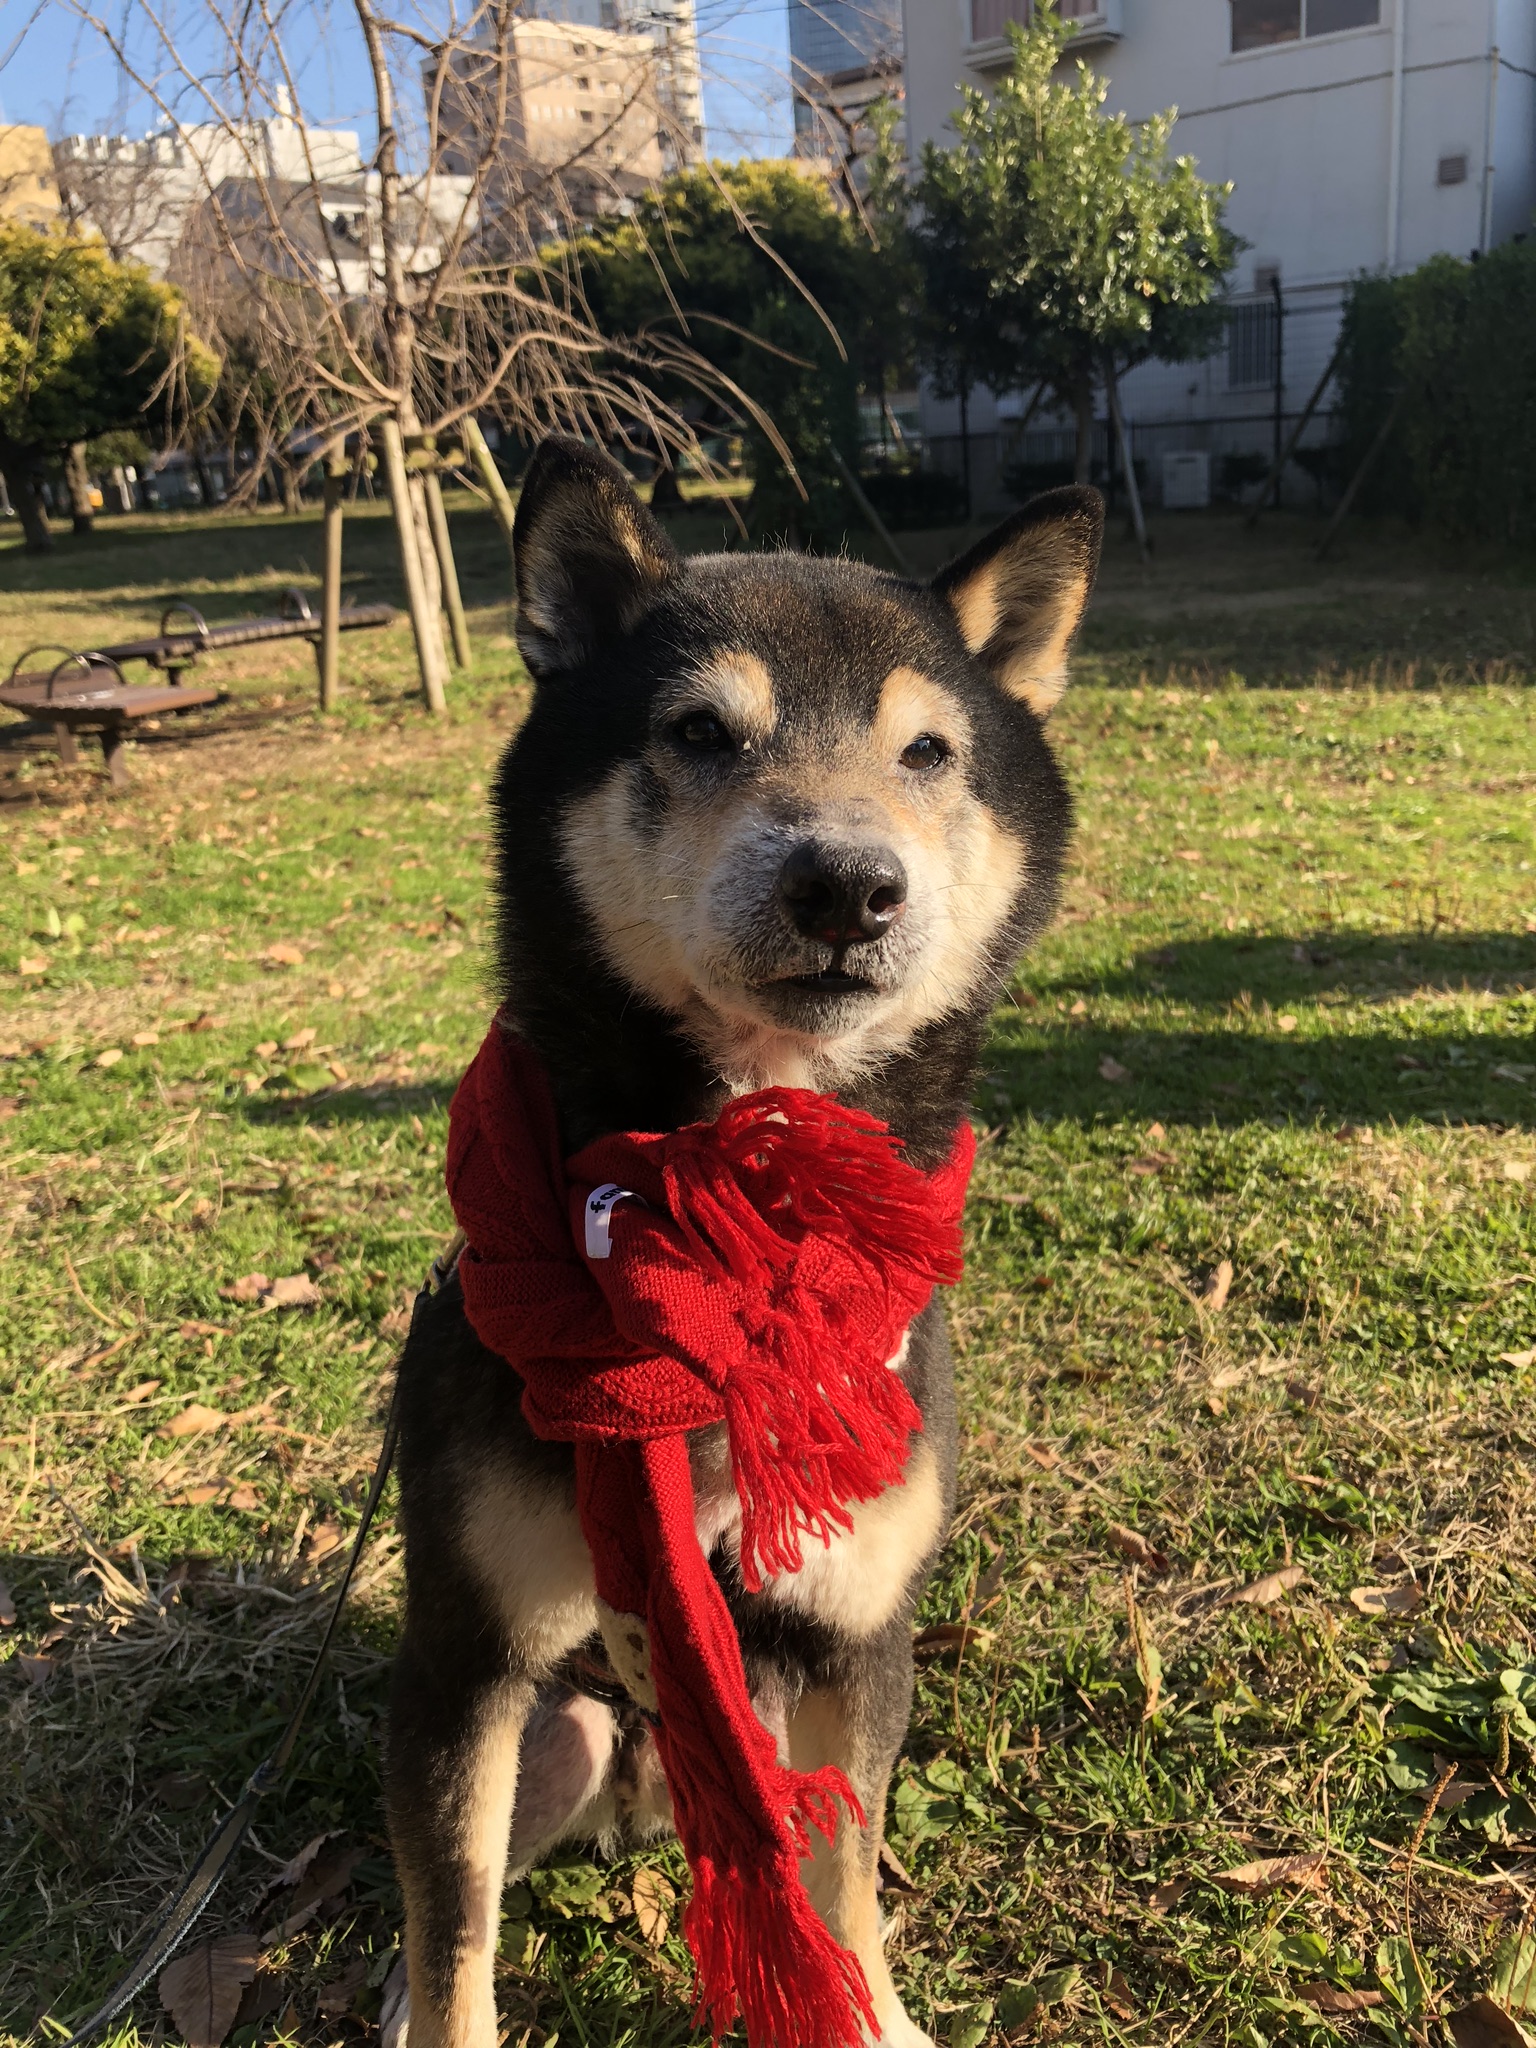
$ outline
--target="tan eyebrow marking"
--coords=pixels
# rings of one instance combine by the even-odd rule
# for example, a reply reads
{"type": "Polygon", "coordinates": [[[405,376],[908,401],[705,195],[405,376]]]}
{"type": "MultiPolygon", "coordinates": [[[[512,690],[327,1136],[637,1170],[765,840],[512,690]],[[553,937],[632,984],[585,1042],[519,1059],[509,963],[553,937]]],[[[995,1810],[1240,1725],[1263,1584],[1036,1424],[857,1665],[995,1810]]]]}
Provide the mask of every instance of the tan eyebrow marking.
{"type": "Polygon", "coordinates": [[[724,649],[678,680],[663,701],[663,709],[679,712],[696,706],[717,712],[738,738],[760,743],[772,732],[777,716],[777,701],[771,674],[760,658],[743,649],[724,649]]]}
{"type": "Polygon", "coordinates": [[[955,743],[969,741],[969,724],[959,703],[950,692],[919,670],[900,664],[884,678],[873,728],[873,740],[880,759],[893,758],[922,732],[933,731],[955,743]]]}

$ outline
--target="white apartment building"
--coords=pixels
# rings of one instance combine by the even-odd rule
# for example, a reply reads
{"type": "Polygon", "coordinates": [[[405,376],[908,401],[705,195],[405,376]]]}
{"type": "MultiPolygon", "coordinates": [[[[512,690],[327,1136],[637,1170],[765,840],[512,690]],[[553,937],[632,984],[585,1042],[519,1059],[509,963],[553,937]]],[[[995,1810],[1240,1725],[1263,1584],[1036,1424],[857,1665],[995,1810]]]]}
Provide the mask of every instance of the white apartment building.
{"type": "MultiPolygon", "coordinates": [[[[1536,0],[1065,0],[1060,11],[1079,25],[1074,49],[1108,80],[1108,107],[1138,121],[1171,106],[1180,112],[1171,148],[1196,159],[1202,177],[1234,185],[1227,221],[1249,245],[1238,262],[1228,348],[1202,364],[1142,366],[1125,380],[1122,399],[1157,488],[1160,452],[1204,448],[1215,454],[1270,451],[1274,414],[1298,415],[1333,352],[1344,288],[1360,272],[1410,270],[1438,251],[1468,256],[1536,225],[1536,0]]],[[[1029,0],[905,0],[907,119],[913,149],[954,139],[947,125],[962,83],[987,90],[1009,64],[1008,22],[1028,20],[1029,0]]],[[[977,392],[970,402],[970,428],[1003,459],[1021,398],[977,392]]],[[[926,397],[924,430],[941,441],[958,432],[958,408],[926,397]]],[[[1031,432],[1025,460],[1050,460],[1051,426],[1031,432]]],[[[983,444],[977,481],[986,491],[987,451],[983,444]]]]}

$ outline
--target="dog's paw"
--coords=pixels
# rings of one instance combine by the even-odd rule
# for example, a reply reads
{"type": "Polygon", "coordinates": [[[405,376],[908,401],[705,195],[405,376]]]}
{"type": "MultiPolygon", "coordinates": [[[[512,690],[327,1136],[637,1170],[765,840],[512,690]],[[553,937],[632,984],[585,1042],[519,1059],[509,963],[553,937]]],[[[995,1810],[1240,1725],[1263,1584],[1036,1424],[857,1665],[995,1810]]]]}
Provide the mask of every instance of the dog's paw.
{"type": "Polygon", "coordinates": [[[406,1961],[403,1953],[395,1963],[384,1983],[379,2021],[379,2048],[408,2048],[410,2013],[410,2000],[406,1961]]]}

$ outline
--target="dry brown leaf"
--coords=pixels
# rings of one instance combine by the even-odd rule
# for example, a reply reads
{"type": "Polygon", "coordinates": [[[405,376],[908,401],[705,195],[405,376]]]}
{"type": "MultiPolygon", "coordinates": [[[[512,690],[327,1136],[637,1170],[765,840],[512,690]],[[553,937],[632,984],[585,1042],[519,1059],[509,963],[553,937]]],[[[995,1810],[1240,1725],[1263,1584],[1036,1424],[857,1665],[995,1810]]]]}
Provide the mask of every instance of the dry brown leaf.
{"type": "Polygon", "coordinates": [[[261,1497],[253,1486],[247,1483],[241,1483],[234,1486],[221,1504],[242,1512],[253,1512],[262,1505],[261,1497]]]}
{"type": "Polygon", "coordinates": [[[1319,1981],[1299,1987],[1296,1993],[1298,1998],[1313,2005],[1322,2012],[1332,2014],[1350,2014],[1378,2007],[1383,2003],[1383,1993],[1377,1990],[1348,1991],[1326,1982],[1319,1981]]]}
{"type": "Polygon", "coordinates": [[[952,1622],[928,1626],[916,1634],[913,1645],[915,1654],[935,1654],[948,1650],[962,1650],[971,1646],[985,1647],[993,1641],[993,1631],[972,1625],[952,1622]]]}
{"type": "Polygon", "coordinates": [[[198,1320],[189,1320],[181,1323],[179,1327],[179,1334],[185,1339],[196,1337],[213,1337],[231,1334],[231,1327],[198,1320]]]}
{"type": "Polygon", "coordinates": [[[253,1049],[256,1056],[263,1059],[267,1059],[278,1050],[277,1041],[268,1039],[256,1044],[253,1049]]]}
{"type": "Polygon", "coordinates": [[[1285,1390],[1289,1397],[1308,1410],[1315,1408],[1321,1400],[1321,1391],[1299,1378],[1288,1378],[1285,1383],[1285,1390]]]}
{"type": "Polygon", "coordinates": [[[665,1941],[669,1927],[669,1915],[676,1902],[675,1888],[663,1873],[649,1866],[642,1866],[635,1874],[632,1884],[633,1906],[642,1936],[649,1946],[658,1947],[665,1941]]]}
{"type": "Polygon", "coordinates": [[[160,1434],[175,1438],[210,1432],[224,1425],[229,1418],[225,1414],[194,1401],[180,1413],[169,1420],[161,1429],[160,1434]]]}
{"type": "Polygon", "coordinates": [[[332,1830],[316,1835],[303,1845],[281,1869],[272,1883],[273,1889],[296,1886],[307,1872],[326,1843],[335,1838],[338,1831],[332,1830]]]}
{"type": "Polygon", "coordinates": [[[1130,1078],[1130,1070],[1125,1067],[1111,1055],[1106,1052],[1099,1062],[1097,1071],[1101,1078],[1112,1083],[1120,1083],[1130,1078]]]}
{"type": "Polygon", "coordinates": [[[318,1035],[316,1027],[310,1026],[301,1029],[283,1041],[282,1049],[286,1051],[294,1051],[302,1049],[314,1043],[318,1035]]]}
{"type": "Polygon", "coordinates": [[[255,1302],[261,1298],[271,1284],[264,1273],[256,1272],[247,1275],[219,1289],[221,1297],[240,1302],[255,1302]]]}
{"type": "Polygon", "coordinates": [[[1154,1151],[1130,1161],[1126,1169],[1130,1174],[1143,1177],[1153,1175],[1176,1164],[1176,1155],[1166,1151],[1154,1151]]]}
{"type": "Polygon", "coordinates": [[[1229,1390],[1246,1382],[1249,1376],[1247,1367],[1225,1367],[1213,1374],[1210,1383],[1212,1390],[1217,1391],[1229,1390]]]}
{"type": "Polygon", "coordinates": [[[223,1480],[214,1480],[190,1485],[167,1498],[166,1504],[172,1506],[202,1506],[218,1500],[227,1492],[230,1482],[223,1480]]]}
{"type": "Polygon", "coordinates": [[[1509,1351],[1498,1355],[1498,1361],[1509,1365],[1517,1370],[1524,1370],[1536,1363],[1536,1346],[1523,1351],[1509,1351]]]}
{"type": "Polygon", "coordinates": [[[367,1853],[361,1846],[332,1849],[318,1856],[302,1879],[289,1903],[289,1911],[277,1926],[267,1931],[264,1939],[271,1942],[287,1939],[310,1921],[325,1902],[345,1891],[357,1866],[367,1853]]]}
{"type": "Polygon", "coordinates": [[[917,1894],[919,1887],[889,1844],[882,1841],[877,1861],[877,1869],[881,1890],[912,1894],[917,1894]]]}
{"type": "Polygon", "coordinates": [[[358,1957],[348,1964],[339,1976],[321,1988],[317,1997],[318,2010],[329,2015],[338,2016],[347,2013],[366,1980],[368,1964],[366,1957],[358,1957]]]}
{"type": "Polygon", "coordinates": [[[47,1683],[54,1673],[57,1660],[47,1655],[37,1655],[19,1654],[14,1661],[18,1669],[31,1685],[40,1686],[47,1683]]]}
{"type": "Polygon", "coordinates": [[[131,1043],[137,1047],[146,1047],[158,1045],[160,1041],[159,1033],[151,1028],[133,1033],[131,1037],[131,1043]]]}
{"type": "Polygon", "coordinates": [[[17,1615],[11,1588],[4,1579],[0,1577],[0,1626],[12,1626],[16,1623],[17,1615]]]}
{"type": "Polygon", "coordinates": [[[327,1518],[315,1524],[304,1540],[303,1555],[307,1561],[315,1562],[329,1555],[342,1546],[345,1536],[340,1524],[335,1519],[327,1518]]]}
{"type": "Polygon", "coordinates": [[[1136,1530],[1126,1525],[1110,1524],[1107,1533],[1108,1542],[1116,1551],[1154,1576],[1165,1575],[1170,1568],[1167,1555],[1150,1542],[1136,1530]]]}
{"type": "Polygon", "coordinates": [[[1326,1855],[1319,1853],[1260,1859],[1213,1875],[1212,1881],[1219,1887],[1239,1897],[1262,1898],[1284,1887],[1313,1890],[1325,1889],[1326,1883],[1326,1855]]]}
{"type": "Polygon", "coordinates": [[[97,1055],[94,1063],[99,1067],[108,1068],[120,1062],[124,1056],[123,1050],[118,1047],[110,1047],[103,1050],[97,1055]]]}
{"type": "Polygon", "coordinates": [[[1297,1028],[1298,1020],[1296,1014],[1286,1013],[1277,1017],[1275,1021],[1278,1029],[1283,1033],[1293,1032],[1297,1028]]]}
{"type": "Polygon", "coordinates": [[[310,1274],[301,1274],[273,1279],[261,1297],[262,1308],[307,1307],[319,1303],[323,1297],[310,1274]]]}
{"type": "Polygon", "coordinates": [[[1170,1912],[1189,1887],[1190,1879],[1181,1876],[1165,1881],[1154,1888],[1149,1899],[1150,1910],[1161,1915],[1170,1912]]]}
{"type": "Polygon", "coordinates": [[[1103,1988],[1104,2002],[1111,2012],[1124,2023],[1134,2022],[1139,2016],[1139,2010],[1129,1983],[1120,1970],[1110,1967],[1103,1988]]]}
{"type": "Polygon", "coordinates": [[[1225,1595],[1221,1604],[1237,1603],[1264,1606],[1274,1604],[1301,1582],[1306,1575],[1303,1566],[1290,1565],[1263,1575],[1254,1581],[1225,1595]]]}
{"type": "Polygon", "coordinates": [[[1220,1313],[1227,1303],[1234,1277],[1234,1269],[1231,1260],[1222,1259],[1207,1280],[1202,1296],[1203,1305],[1212,1313],[1220,1313]]]}
{"type": "Polygon", "coordinates": [[[1411,1580],[1393,1587],[1360,1586],[1353,1589],[1348,1596],[1351,1603],[1363,1614],[1377,1615],[1394,1614],[1412,1614],[1423,1605],[1423,1592],[1415,1581],[1411,1580]]]}
{"type": "Polygon", "coordinates": [[[1022,1447],[1026,1455],[1041,1469],[1048,1472],[1053,1471],[1061,1465],[1060,1455],[1046,1446],[1025,1442],[1022,1447]]]}
{"type": "Polygon", "coordinates": [[[233,2024],[245,1986],[251,1981],[262,1961],[261,1947],[251,1935],[231,1935],[202,1941],[167,1966],[159,1978],[160,1999],[189,2048],[218,2048],[233,2024]]]}
{"type": "Polygon", "coordinates": [[[1529,2036],[1510,2014],[1490,1997],[1483,1995],[1449,2016],[1447,2023],[1458,2048],[1529,2048],[1529,2036]]]}
{"type": "Polygon", "coordinates": [[[302,964],[304,955],[300,947],[290,942],[279,941],[268,946],[261,957],[277,965],[284,966],[296,966],[302,964]]]}

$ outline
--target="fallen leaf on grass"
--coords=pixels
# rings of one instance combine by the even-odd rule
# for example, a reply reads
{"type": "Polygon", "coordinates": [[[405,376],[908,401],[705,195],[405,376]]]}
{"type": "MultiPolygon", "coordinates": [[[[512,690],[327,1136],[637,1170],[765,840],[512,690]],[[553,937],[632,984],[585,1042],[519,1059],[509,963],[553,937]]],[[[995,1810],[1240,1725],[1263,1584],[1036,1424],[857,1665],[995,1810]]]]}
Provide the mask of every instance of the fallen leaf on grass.
{"type": "Polygon", "coordinates": [[[675,1888],[663,1873],[646,1865],[636,1872],[632,1884],[633,1907],[642,1936],[649,1946],[658,1947],[665,1941],[669,1928],[669,1916],[676,1903],[675,1888]]]}
{"type": "Polygon", "coordinates": [[[1278,1029],[1283,1033],[1289,1033],[1296,1030],[1298,1023],[1297,1015],[1286,1013],[1277,1017],[1275,1021],[1278,1029]]]}
{"type": "Polygon", "coordinates": [[[1350,1591],[1349,1600],[1361,1613],[1370,1615],[1409,1614],[1416,1612],[1423,1604],[1423,1591],[1413,1580],[1394,1587],[1359,1586],[1350,1591]]]}
{"type": "Polygon", "coordinates": [[[1318,1853],[1261,1859],[1214,1874],[1211,1881],[1220,1888],[1238,1897],[1263,1898],[1284,1887],[1312,1890],[1323,1890],[1326,1885],[1326,1855],[1318,1853]]]}
{"type": "Polygon", "coordinates": [[[1150,1542],[1135,1529],[1125,1525],[1111,1524],[1107,1530],[1107,1540],[1116,1551],[1153,1575],[1164,1575],[1169,1569],[1168,1556],[1150,1542]]]}
{"type": "Polygon", "coordinates": [[[1507,1160],[1503,1164],[1503,1177],[1515,1183],[1524,1184],[1530,1177],[1532,1170],[1530,1162],[1507,1160]]]}
{"type": "Polygon", "coordinates": [[[166,1504],[170,1506],[200,1506],[214,1504],[248,1512],[260,1506],[260,1497],[251,1485],[227,1479],[217,1479],[193,1484],[168,1497],[166,1504]]]}
{"type": "Polygon", "coordinates": [[[971,1646],[986,1647],[993,1641],[993,1631],[972,1625],[950,1622],[925,1627],[915,1636],[913,1646],[915,1655],[935,1654],[948,1650],[963,1650],[971,1646]]]}
{"type": "Polygon", "coordinates": [[[0,1626],[13,1626],[18,1618],[11,1589],[4,1579],[0,1577],[0,1626]]]}
{"type": "Polygon", "coordinates": [[[919,1887],[889,1844],[882,1842],[877,1861],[877,1870],[880,1890],[917,1895],[919,1887]]]}
{"type": "Polygon", "coordinates": [[[137,1384],[126,1392],[121,1398],[124,1405],[132,1405],[142,1403],[158,1390],[162,1383],[161,1379],[148,1379],[137,1384]]]}
{"type": "Polygon", "coordinates": [[[151,1029],[132,1033],[131,1042],[135,1047],[148,1047],[158,1045],[160,1041],[159,1033],[151,1029]]]}
{"type": "Polygon", "coordinates": [[[1516,2020],[1490,1997],[1483,1995],[1449,2016],[1447,2023],[1458,2048],[1529,2048],[1529,2036],[1516,2020]]]}
{"type": "Polygon", "coordinates": [[[363,1847],[331,1849],[313,1860],[294,1892],[284,1918],[262,1938],[270,1942],[286,1940],[308,1923],[325,1903],[346,1890],[358,1865],[367,1853],[363,1847]]]}
{"type": "Polygon", "coordinates": [[[1256,1580],[1225,1595],[1221,1605],[1237,1603],[1265,1606],[1275,1603],[1302,1581],[1305,1576],[1304,1567],[1290,1565],[1263,1575],[1256,1580]]]}
{"type": "Polygon", "coordinates": [[[1201,1298],[1204,1306],[1212,1313],[1220,1313],[1227,1304],[1234,1276],[1233,1263],[1227,1259],[1222,1259],[1208,1278],[1201,1298]]]}
{"type": "Polygon", "coordinates": [[[307,1273],[271,1279],[263,1273],[251,1273],[220,1289],[220,1297],[244,1303],[258,1303],[265,1309],[316,1305],[322,1298],[312,1278],[307,1273]]]}
{"type": "Polygon", "coordinates": [[[1131,2023],[1139,2017],[1139,2011],[1129,1984],[1121,1971],[1106,1965],[1106,1979],[1102,1989],[1103,2000],[1113,2015],[1125,2023],[1131,2023]]]}
{"type": "Polygon", "coordinates": [[[302,964],[304,956],[301,948],[293,943],[279,941],[268,946],[260,957],[278,966],[297,966],[302,964]]]}
{"type": "Polygon", "coordinates": [[[1211,1376],[1210,1386],[1213,1391],[1226,1391],[1245,1383],[1249,1376],[1246,1367],[1227,1367],[1219,1370],[1211,1376]]]}
{"type": "Polygon", "coordinates": [[[99,1067],[108,1068],[120,1062],[124,1056],[123,1050],[118,1047],[110,1047],[105,1049],[97,1055],[94,1063],[99,1067]]]}
{"type": "Polygon", "coordinates": [[[1304,1408],[1310,1410],[1316,1407],[1322,1398],[1320,1391],[1299,1378],[1289,1378],[1284,1385],[1288,1396],[1304,1408]]]}
{"type": "Polygon", "coordinates": [[[283,1042],[282,1049],[286,1051],[296,1051],[313,1044],[318,1034],[316,1027],[310,1026],[296,1032],[283,1042]]]}
{"type": "Polygon", "coordinates": [[[231,1935],[203,1941],[167,1966],[159,1978],[160,2000],[190,2048],[218,2048],[233,2024],[245,1988],[263,1961],[260,1947],[250,1935],[231,1935]]]}
{"type": "Polygon", "coordinates": [[[185,1339],[197,1337],[216,1337],[231,1334],[231,1327],[198,1320],[186,1320],[179,1325],[179,1335],[185,1339]]]}
{"type": "Polygon", "coordinates": [[[56,1669],[56,1660],[50,1656],[21,1654],[14,1660],[17,1668],[32,1686],[40,1686],[47,1683],[56,1669]]]}
{"type": "Polygon", "coordinates": [[[1143,1177],[1156,1174],[1176,1164],[1176,1155],[1166,1151],[1155,1151],[1129,1161],[1126,1171],[1133,1175],[1143,1177]]]}
{"type": "Polygon", "coordinates": [[[368,1965],[367,1958],[359,1957],[349,1963],[339,1976],[321,1988],[317,1996],[317,2006],[321,2012],[334,2016],[344,2015],[349,2011],[358,1992],[365,1984],[368,1965]]]}
{"type": "Polygon", "coordinates": [[[346,1539],[340,1524],[336,1520],[328,1518],[314,1525],[304,1540],[302,1553],[307,1562],[317,1562],[341,1547],[346,1539]]]}
{"type": "Polygon", "coordinates": [[[1130,1078],[1130,1071],[1120,1063],[1111,1055],[1106,1053],[1099,1062],[1097,1071],[1101,1078],[1112,1083],[1120,1083],[1130,1078]]]}
{"type": "Polygon", "coordinates": [[[1524,1370],[1536,1363],[1536,1347],[1522,1351],[1511,1351],[1498,1354],[1498,1362],[1505,1363],[1518,1370],[1524,1370]]]}
{"type": "Polygon", "coordinates": [[[1061,1461],[1059,1455],[1047,1446],[1026,1442],[1021,1446],[1025,1453],[1040,1469],[1049,1472],[1059,1468],[1061,1461]]]}
{"type": "MultiPolygon", "coordinates": [[[[1450,1811],[1487,1789],[1486,1785],[1473,1780],[1457,1778],[1441,1784],[1433,1809],[1435,1813],[1450,1811]]],[[[1437,1755],[1435,1759],[1437,1770],[1437,1782],[1422,1786],[1415,1795],[1426,1803],[1435,1795],[1436,1787],[1444,1773],[1444,1760],[1437,1755]]]]}
{"type": "Polygon", "coordinates": [[[175,1438],[209,1432],[222,1426],[229,1418],[221,1411],[214,1410],[202,1404],[194,1402],[163,1426],[160,1434],[175,1438]]]}
{"type": "Polygon", "coordinates": [[[271,1884],[272,1891],[285,1887],[294,1887],[299,1883],[327,1842],[335,1839],[338,1831],[330,1830],[314,1836],[301,1847],[278,1872],[271,1884]]]}
{"type": "Polygon", "coordinates": [[[1190,1879],[1181,1876],[1165,1881],[1154,1888],[1149,1898],[1149,1909],[1160,1915],[1170,1912],[1189,1887],[1190,1879]]]}
{"type": "Polygon", "coordinates": [[[1339,2015],[1350,2014],[1378,2007],[1383,2004],[1383,1993],[1378,1990],[1349,1991],[1328,1983],[1319,1981],[1299,1987],[1295,1995],[1300,1999],[1315,2006],[1321,2012],[1339,2015]]]}
{"type": "Polygon", "coordinates": [[[273,1280],[261,1299],[263,1308],[310,1306],[318,1303],[322,1298],[319,1290],[311,1276],[303,1273],[273,1280]]]}

